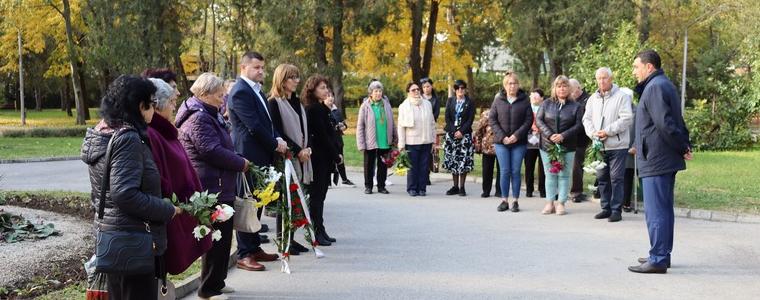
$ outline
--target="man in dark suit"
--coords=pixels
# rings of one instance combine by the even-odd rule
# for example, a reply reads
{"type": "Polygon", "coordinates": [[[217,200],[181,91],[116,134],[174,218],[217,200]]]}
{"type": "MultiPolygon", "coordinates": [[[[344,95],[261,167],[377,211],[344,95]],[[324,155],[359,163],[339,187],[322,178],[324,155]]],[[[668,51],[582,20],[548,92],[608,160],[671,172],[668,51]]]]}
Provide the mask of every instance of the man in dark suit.
{"type": "MultiPolygon", "coordinates": [[[[240,67],[241,74],[229,94],[228,108],[230,121],[232,125],[232,138],[236,151],[248,160],[257,166],[268,166],[272,164],[276,152],[285,153],[287,149],[286,143],[279,135],[274,128],[266,104],[266,97],[261,90],[261,83],[264,79],[264,73],[265,63],[262,55],[256,52],[247,52],[242,56],[240,67]]],[[[279,257],[275,254],[267,254],[260,247],[260,237],[258,233],[251,233],[237,232],[238,254],[237,268],[252,271],[262,271],[266,268],[257,261],[274,261],[279,257]]],[[[246,180],[253,185],[251,176],[246,176],[246,180]]]]}
{"type": "Polygon", "coordinates": [[[633,64],[634,74],[639,82],[635,90],[640,96],[635,117],[635,137],[636,161],[642,184],[646,220],[650,242],[649,257],[637,259],[640,265],[628,267],[630,271],[640,273],[666,273],[671,263],[671,252],[673,247],[674,225],[674,189],[676,173],[686,168],[685,161],[692,159],[688,130],[683,119],[680,101],[675,87],[661,69],[661,61],[659,56],[654,50],[646,50],[637,54],[633,64]]]}

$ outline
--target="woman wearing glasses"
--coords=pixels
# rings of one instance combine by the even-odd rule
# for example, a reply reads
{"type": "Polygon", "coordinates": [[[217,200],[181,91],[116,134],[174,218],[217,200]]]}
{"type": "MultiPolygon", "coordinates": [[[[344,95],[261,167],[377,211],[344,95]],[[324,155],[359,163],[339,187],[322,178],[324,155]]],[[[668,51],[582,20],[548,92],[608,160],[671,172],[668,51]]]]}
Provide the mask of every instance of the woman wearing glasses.
{"type": "Polygon", "coordinates": [[[475,114],[475,107],[473,102],[466,95],[467,84],[461,80],[456,80],[454,84],[455,96],[448,99],[446,107],[445,116],[446,124],[444,129],[446,133],[444,145],[444,160],[443,167],[452,173],[453,185],[446,193],[448,195],[455,195],[466,196],[465,187],[466,174],[471,171],[474,165],[473,158],[472,126],[475,114]]]}
{"type": "Polygon", "coordinates": [[[435,137],[435,124],[430,101],[424,101],[420,94],[420,89],[418,84],[414,83],[408,83],[406,90],[408,95],[405,101],[399,106],[398,125],[398,146],[401,151],[408,151],[411,164],[411,169],[407,174],[407,193],[411,196],[426,196],[426,184],[429,178],[428,168],[432,144],[435,137]]]}

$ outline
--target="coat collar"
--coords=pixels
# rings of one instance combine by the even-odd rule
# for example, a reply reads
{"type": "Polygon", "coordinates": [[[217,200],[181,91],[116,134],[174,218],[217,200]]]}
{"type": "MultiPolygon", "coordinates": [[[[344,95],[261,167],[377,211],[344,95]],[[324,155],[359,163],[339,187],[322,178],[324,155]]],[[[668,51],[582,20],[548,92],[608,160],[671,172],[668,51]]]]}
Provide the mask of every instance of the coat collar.
{"type": "Polygon", "coordinates": [[[636,94],[640,96],[642,95],[644,90],[651,80],[658,76],[663,75],[664,75],[664,71],[661,69],[657,69],[656,71],[651,74],[643,81],[637,84],[636,88],[635,89],[636,94]]]}

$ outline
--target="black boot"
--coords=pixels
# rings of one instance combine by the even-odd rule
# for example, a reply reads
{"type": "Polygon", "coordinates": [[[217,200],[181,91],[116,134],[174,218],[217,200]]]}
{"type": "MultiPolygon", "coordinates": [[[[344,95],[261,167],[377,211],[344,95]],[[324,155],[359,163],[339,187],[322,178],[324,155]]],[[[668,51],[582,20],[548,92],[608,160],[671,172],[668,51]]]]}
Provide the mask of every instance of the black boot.
{"type": "Polygon", "coordinates": [[[459,185],[460,187],[459,192],[459,196],[466,196],[465,186],[466,176],[468,174],[464,173],[460,175],[459,176],[459,185]]]}

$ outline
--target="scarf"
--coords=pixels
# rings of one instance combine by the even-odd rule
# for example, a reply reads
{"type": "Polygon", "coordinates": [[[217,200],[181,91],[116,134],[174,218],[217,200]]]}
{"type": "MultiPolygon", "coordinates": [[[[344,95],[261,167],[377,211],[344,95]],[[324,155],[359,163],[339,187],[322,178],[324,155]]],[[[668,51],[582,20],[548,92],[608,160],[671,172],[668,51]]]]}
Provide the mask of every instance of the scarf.
{"type": "MultiPolygon", "coordinates": [[[[302,148],[306,148],[308,144],[308,127],[306,117],[306,113],[303,105],[299,103],[302,112],[299,121],[299,116],[292,107],[288,100],[284,98],[275,98],[271,101],[276,101],[281,116],[284,133],[288,137],[295,142],[302,148]],[[303,124],[303,129],[302,131],[301,124],[303,124]]],[[[304,184],[310,184],[313,179],[313,172],[311,160],[307,160],[306,162],[295,164],[296,168],[296,171],[304,184]]],[[[297,160],[297,156],[293,158],[297,160]]]]}

